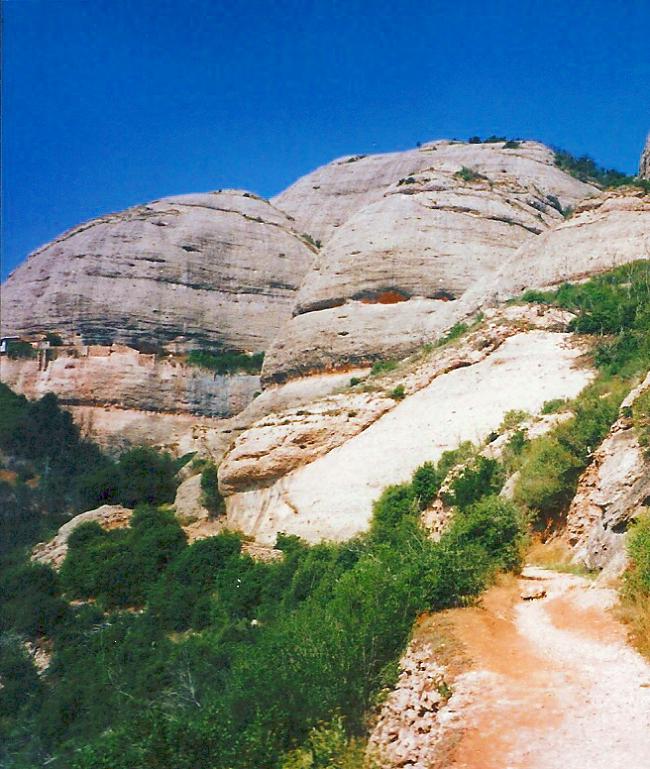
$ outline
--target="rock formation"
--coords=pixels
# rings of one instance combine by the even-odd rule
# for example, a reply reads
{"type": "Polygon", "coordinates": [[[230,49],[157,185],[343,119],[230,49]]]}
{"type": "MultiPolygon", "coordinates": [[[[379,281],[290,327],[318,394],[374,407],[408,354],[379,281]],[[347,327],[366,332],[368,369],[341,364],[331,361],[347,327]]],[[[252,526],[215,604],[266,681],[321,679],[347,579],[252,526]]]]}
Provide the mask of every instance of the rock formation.
{"type": "Polygon", "coordinates": [[[328,239],[299,291],[293,318],[284,327],[267,353],[263,376],[265,382],[280,381],[316,370],[404,356],[480,306],[482,296],[476,294],[470,304],[463,298],[470,289],[483,286],[524,243],[564,221],[561,211],[597,191],[556,168],[550,150],[534,142],[525,142],[513,150],[501,145],[439,142],[398,156],[411,162],[409,174],[398,179],[405,167],[394,155],[338,162],[315,172],[275,199],[305,227],[328,239]],[[317,230],[322,212],[339,223],[333,234],[317,230]],[[349,181],[354,176],[368,192],[361,194],[357,186],[350,192],[349,181]]]}
{"type": "Polygon", "coordinates": [[[630,414],[633,403],[650,385],[650,373],[644,383],[631,392],[622,405],[620,418],[613,425],[609,434],[595,452],[592,461],[580,479],[576,493],[567,516],[567,535],[569,543],[574,549],[574,560],[592,569],[607,568],[609,572],[621,571],[625,562],[624,543],[625,533],[630,523],[650,501],[650,458],[640,447],[630,414]]]}
{"type": "Polygon", "coordinates": [[[640,178],[650,180],[650,133],[646,139],[646,143],[641,157],[639,170],[639,174],[640,178]]]}
{"type": "Polygon", "coordinates": [[[580,203],[569,217],[552,229],[525,243],[516,251],[502,269],[496,280],[496,287],[485,287],[479,290],[481,297],[494,290],[500,300],[515,295],[528,288],[543,288],[556,286],[566,281],[575,281],[635,260],[650,258],[650,197],[640,189],[627,187],[603,193],[580,203]]]}
{"type": "Polygon", "coordinates": [[[236,374],[220,376],[201,368],[187,365],[174,357],[140,353],[136,350],[118,345],[109,346],[80,346],[51,348],[36,359],[3,359],[1,381],[30,398],[39,398],[47,392],[54,392],[66,405],[111,406],[157,412],[186,413],[221,418],[230,416],[242,410],[260,388],[259,376],[236,374]]]}
{"type": "Polygon", "coordinates": [[[218,192],[171,197],[98,218],[72,229],[30,255],[10,276],[3,287],[2,335],[31,335],[54,330],[70,340],[80,336],[84,343],[108,344],[117,342],[141,349],[166,347],[172,343],[187,349],[205,344],[234,350],[263,351],[290,313],[296,291],[313,258],[313,248],[295,232],[291,219],[262,199],[250,193],[230,190],[218,192]]]}
{"type": "Polygon", "coordinates": [[[491,319],[466,350],[440,349],[395,371],[390,380],[374,384],[375,394],[368,397],[362,388],[373,389],[373,380],[329,399],[325,403],[302,406],[303,424],[295,411],[268,416],[239,436],[219,469],[220,489],[227,493],[228,524],[263,542],[272,543],[278,531],[296,534],[310,541],[345,539],[367,529],[373,502],[388,484],[406,481],[423,461],[436,460],[444,450],[455,448],[463,440],[479,441],[499,426],[506,412],[514,408],[537,412],[546,400],[574,396],[592,379],[591,370],[574,366],[581,353],[566,333],[541,328],[556,328],[557,317],[522,317],[528,308],[511,308],[505,322],[506,332],[499,331],[500,319],[491,319]],[[386,406],[386,397],[397,384],[402,384],[406,398],[386,406]]]}

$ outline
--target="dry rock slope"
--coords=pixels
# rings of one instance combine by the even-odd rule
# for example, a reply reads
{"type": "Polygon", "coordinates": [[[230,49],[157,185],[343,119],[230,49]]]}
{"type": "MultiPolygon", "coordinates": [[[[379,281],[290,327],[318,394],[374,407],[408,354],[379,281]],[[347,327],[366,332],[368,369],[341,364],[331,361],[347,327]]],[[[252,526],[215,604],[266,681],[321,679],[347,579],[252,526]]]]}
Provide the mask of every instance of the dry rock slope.
{"type": "MultiPolygon", "coordinates": [[[[272,543],[279,531],[296,534],[310,541],[346,539],[368,528],[373,502],[388,484],[406,481],[422,462],[437,459],[443,451],[456,447],[463,440],[479,441],[498,426],[507,410],[520,409],[536,412],[549,399],[575,396],[593,377],[590,369],[576,364],[583,351],[565,333],[532,329],[509,337],[492,352],[476,362],[439,374],[349,439],[321,456],[299,432],[294,443],[282,438],[282,424],[271,458],[262,462],[269,475],[258,479],[254,471],[249,478],[254,487],[248,489],[237,466],[242,460],[249,468],[258,451],[271,449],[271,436],[259,427],[248,444],[246,432],[220,468],[220,486],[236,491],[227,498],[228,523],[261,541],[272,543]],[[284,462],[287,472],[283,475],[273,461],[284,462]],[[304,457],[308,463],[295,467],[296,455],[304,457]]],[[[363,421],[367,416],[356,414],[351,401],[349,419],[363,421]]]]}

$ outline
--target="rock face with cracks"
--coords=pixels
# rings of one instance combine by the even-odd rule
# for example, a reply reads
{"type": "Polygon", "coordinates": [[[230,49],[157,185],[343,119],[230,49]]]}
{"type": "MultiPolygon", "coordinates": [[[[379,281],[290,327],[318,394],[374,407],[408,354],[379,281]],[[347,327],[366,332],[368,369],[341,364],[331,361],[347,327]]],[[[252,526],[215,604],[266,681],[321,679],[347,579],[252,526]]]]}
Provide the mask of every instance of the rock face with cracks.
{"type": "Polygon", "coordinates": [[[629,525],[650,502],[650,459],[640,446],[629,413],[631,406],[639,395],[650,387],[650,374],[644,383],[631,392],[622,404],[621,415],[612,427],[609,434],[595,452],[592,461],[580,479],[576,493],[567,516],[567,537],[574,550],[574,560],[592,569],[607,569],[609,573],[621,572],[625,565],[624,536],[629,525]]]}
{"type": "Polygon", "coordinates": [[[292,212],[305,228],[317,229],[307,212],[311,205],[320,212],[341,206],[327,215],[341,219],[336,229],[322,234],[327,240],[299,292],[293,318],[282,329],[267,354],[263,374],[264,382],[280,381],[307,373],[391,357],[402,357],[477,309],[483,298],[479,290],[468,303],[468,291],[486,284],[523,244],[562,222],[563,208],[596,193],[595,189],[563,173],[554,165],[551,151],[535,142],[525,142],[515,149],[506,149],[502,143],[478,145],[441,142],[408,153],[412,168],[407,176],[389,178],[388,170],[397,159],[389,155],[335,163],[300,181],[274,201],[292,212]],[[351,194],[346,184],[352,177],[371,192],[351,194]],[[306,191],[307,181],[314,182],[311,195],[306,191]],[[341,183],[342,203],[335,193],[341,183]]]}
{"type": "Polygon", "coordinates": [[[227,498],[228,523],[261,541],[272,543],[279,531],[299,535],[310,541],[346,539],[366,529],[370,520],[373,502],[388,484],[407,481],[418,466],[428,460],[437,460],[444,450],[455,448],[462,440],[480,441],[500,424],[507,410],[518,409],[537,412],[546,400],[575,396],[592,378],[591,370],[576,364],[583,351],[573,344],[570,335],[551,331],[530,330],[510,336],[492,352],[476,362],[440,374],[408,396],[365,429],[316,459],[256,486],[252,473],[253,488],[243,489],[240,479],[227,455],[220,469],[222,488],[230,483],[242,489],[227,498]]]}

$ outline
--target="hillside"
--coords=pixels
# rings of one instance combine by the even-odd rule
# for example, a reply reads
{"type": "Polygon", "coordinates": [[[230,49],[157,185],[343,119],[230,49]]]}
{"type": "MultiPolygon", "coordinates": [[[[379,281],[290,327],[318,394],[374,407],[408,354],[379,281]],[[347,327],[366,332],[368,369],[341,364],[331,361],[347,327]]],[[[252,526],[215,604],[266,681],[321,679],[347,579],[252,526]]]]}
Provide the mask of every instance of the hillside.
{"type": "Polygon", "coordinates": [[[145,769],[424,769],[428,767],[550,769],[556,765],[641,768],[648,753],[650,656],[650,203],[646,153],[634,178],[533,141],[433,141],[404,152],[340,158],[300,179],[269,202],[239,189],[167,198],[81,224],[30,255],[2,287],[2,337],[8,337],[0,362],[0,500],[3,504],[0,591],[0,762],[10,767],[145,769]]]}

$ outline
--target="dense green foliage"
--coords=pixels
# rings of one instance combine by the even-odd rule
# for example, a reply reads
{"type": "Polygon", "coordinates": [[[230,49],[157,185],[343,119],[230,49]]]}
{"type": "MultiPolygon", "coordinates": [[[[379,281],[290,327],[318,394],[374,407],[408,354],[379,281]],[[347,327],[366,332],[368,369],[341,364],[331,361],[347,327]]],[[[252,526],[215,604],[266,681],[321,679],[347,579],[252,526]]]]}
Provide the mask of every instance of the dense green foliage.
{"type": "Polygon", "coordinates": [[[632,528],[628,540],[628,551],[631,561],[631,568],[626,575],[629,588],[650,597],[650,516],[646,514],[638,520],[632,528]]]}
{"type": "MultiPolygon", "coordinates": [[[[7,763],[20,768],[48,761],[52,767],[135,769],[154,767],[241,769],[260,766],[278,767],[295,756],[348,745],[349,735],[363,733],[367,712],[407,639],[413,622],[419,612],[467,603],[503,568],[519,568],[522,540],[521,522],[514,506],[490,495],[470,502],[438,544],[431,543],[418,526],[421,487],[426,480],[424,469],[412,484],[389,488],[378,501],[370,535],[339,545],[307,546],[294,537],[278,537],[283,559],[260,563],[241,553],[240,538],[227,533],[189,545],[171,515],[149,507],[138,508],[128,529],[105,532],[92,523],[78,527],[71,537],[60,581],[65,597],[94,597],[94,605],[70,605],[62,601],[57,577],[17,578],[8,588],[14,598],[3,615],[14,629],[22,623],[22,632],[46,630],[54,642],[54,660],[41,681],[31,679],[28,661],[12,650],[8,674],[31,681],[25,692],[40,689],[37,701],[12,684],[6,690],[14,708],[2,723],[7,763]],[[45,605],[54,599],[63,610],[39,625],[15,619],[16,604],[45,605]]],[[[467,448],[437,464],[443,477],[467,448]]]]}
{"type": "Polygon", "coordinates": [[[222,515],[225,511],[225,502],[219,490],[218,485],[217,467],[209,461],[202,470],[200,483],[201,487],[201,501],[204,507],[208,509],[213,516],[222,515]]]}
{"type": "Polygon", "coordinates": [[[0,557],[17,546],[46,537],[72,515],[105,503],[119,503],[131,508],[139,503],[159,504],[173,501],[178,482],[176,476],[180,463],[150,448],[138,447],[128,450],[116,461],[103,454],[95,444],[81,436],[69,413],[61,407],[55,395],[47,394],[39,400],[31,401],[14,393],[5,384],[0,384],[0,453],[8,476],[0,480],[0,557]]]}
{"type": "Polygon", "coordinates": [[[186,361],[191,365],[210,370],[219,375],[240,373],[251,374],[258,374],[261,370],[265,353],[247,353],[232,351],[215,351],[200,349],[202,350],[191,350],[186,361]]]}
{"type": "Polygon", "coordinates": [[[561,520],[574,493],[579,475],[588,463],[591,453],[604,437],[618,415],[621,402],[640,374],[645,374],[650,364],[650,262],[642,261],[622,266],[578,285],[566,284],[552,292],[529,291],[523,300],[550,304],[570,310],[577,315],[570,325],[575,332],[596,337],[595,360],[601,372],[598,378],[571,403],[565,404],[573,415],[548,434],[530,442],[522,449],[519,462],[520,478],[515,489],[515,500],[533,512],[543,526],[561,520]]]}
{"type": "Polygon", "coordinates": [[[28,342],[20,340],[9,340],[7,343],[7,353],[8,357],[13,359],[30,358],[35,358],[38,354],[36,349],[28,342]]]}
{"type": "Polygon", "coordinates": [[[555,162],[558,167],[582,181],[593,183],[606,188],[617,187],[628,185],[638,186],[650,193],[650,182],[626,174],[615,169],[607,169],[597,164],[591,157],[584,155],[577,157],[564,150],[555,150],[555,162]]]}
{"type": "Polygon", "coordinates": [[[70,537],[68,554],[61,571],[61,580],[67,594],[73,598],[94,598],[103,606],[112,607],[136,606],[143,604],[148,590],[174,558],[185,547],[186,537],[173,514],[145,506],[139,506],[134,512],[128,528],[106,531],[95,523],[86,523],[76,528],[70,537]]]}

